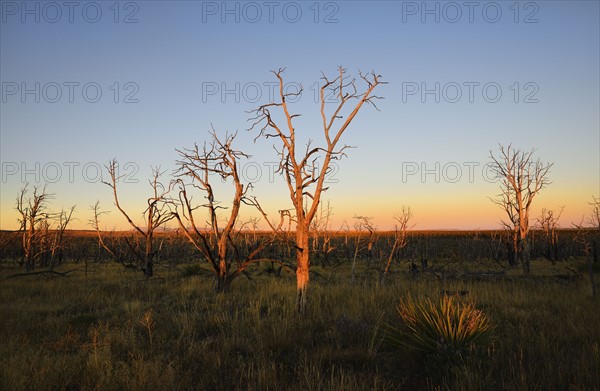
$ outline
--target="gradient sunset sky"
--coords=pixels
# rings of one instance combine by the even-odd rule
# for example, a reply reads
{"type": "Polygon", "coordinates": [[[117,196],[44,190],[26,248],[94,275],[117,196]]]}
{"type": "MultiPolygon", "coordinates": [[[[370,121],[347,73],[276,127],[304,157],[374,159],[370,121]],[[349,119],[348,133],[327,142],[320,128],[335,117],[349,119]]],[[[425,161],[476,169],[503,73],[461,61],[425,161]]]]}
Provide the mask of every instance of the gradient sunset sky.
{"type": "MultiPolygon", "coordinates": [[[[291,110],[302,115],[295,125],[302,138],[322,142],[319,107],[314,95],[322,73],[333,76],[341,64],[353,75],[373,70],[389,83],[378,89],[380,111],[365,106],[345,134],[344,141],[357,148],[348,151],[348,158],[338,162],[323,201],[330,201],[334,214],[333,229],[356,215],[371,216],[380,230],[393,228],[392,215],[406,205],[413,209],[415,229],[497,229],[503,212],[488,199],[500,191],[485,169],[490,150],[496,151],[500,143],[527,150],[534,148],[539,159],[555,163],[551,171],[552,184],[534,201],[534,216],[543,208],[566,206],[560,224],[567,228],[587,213],[592,196],[600,196],[600,3],[596,1],[405,2],[401,1],[213,2],[189,1],[75,2],[1,1],[0,74],[2,85],[0,135],[2,174],[0,196],[0,229],[17,229],[15,197],[24,184],[46,186],[55,195],[50,206],[54,211],[76,205],[74,228],[89,229],[90,205],[99,200],[103,210],[111,211],[102,221],[104,228],[129,229],[114,207],[110,189],[101,183],[98,170],[115,157],[129,180],[120,184],[122,205],[140,222],[149,188],[150,166],[162,166],[167,183],[177,157],[175,149],[207,142],[211,125],[221,134],[238,130],[237,146],[253,157],[243,163],[242,175],[256,184],[253,192],[273,218],[278,210],[292,207],[283,178],[269,174],[276,159],[271,140],[252,141],[257,133],[248,131],[249,110],[269,101],[275,77],[270,71],[286,66],[284,77],[291,91],[302,85],[305,91],[291,110]]],[[[226,188],[218,185],[218,197],[226,204],[231,196],[226,188]]]]}

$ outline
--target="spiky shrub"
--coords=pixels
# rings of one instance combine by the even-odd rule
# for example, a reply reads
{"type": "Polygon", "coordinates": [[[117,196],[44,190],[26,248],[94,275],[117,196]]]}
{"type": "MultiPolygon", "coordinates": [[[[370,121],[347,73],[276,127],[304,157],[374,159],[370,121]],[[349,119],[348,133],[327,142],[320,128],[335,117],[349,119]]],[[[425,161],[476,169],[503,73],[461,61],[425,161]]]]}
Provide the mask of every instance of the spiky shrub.
{"type": "Polygon", "coordinates": [[[388,339],[392,344],[406,347],[436,359],[437,364],[453,363],[463,358],[466,353],[486,345],[489,341],[491,336],[491,325],[488,317],[480,310],[476,309],[473,303],[463,301],[453,296],[443,296],[439,300],[423,299],[414,299],[410,296],[401,300],[398,307],[398,311],[403,321],[402,329],[389,328],[388,339]]]}

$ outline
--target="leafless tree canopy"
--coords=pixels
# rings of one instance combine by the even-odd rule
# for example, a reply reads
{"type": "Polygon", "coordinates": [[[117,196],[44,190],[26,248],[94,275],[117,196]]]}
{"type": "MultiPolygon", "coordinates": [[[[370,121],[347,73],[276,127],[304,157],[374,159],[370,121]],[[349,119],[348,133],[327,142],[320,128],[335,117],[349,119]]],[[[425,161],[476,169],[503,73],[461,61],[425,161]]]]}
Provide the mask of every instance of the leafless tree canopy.
{"type": "Polygon", "coordinates": [[[285,213],[280,212],[280,220],[278,225],[270,221],[256,198],[247,196],[248,191],[252,188],[252,183],[244,184],[239,176],[238,161],[249,156],[232,147],[236,134],[226,135],[222,142],[213,130],[211,134],[213,140],[199,148],[196,144],[193,149],[185,149],[177,150],[179,155],[178,168],[175,174],[177,178],[171,184],[177,191],[178,197],[168,203],[173,209],[172,214],[178,223],[181,231],[188,240],[203,256],[211,265],[217,277],[217,291],[225,291],[233,279],[242,274],[251,263],[256,262],[256,258],[263,249],[273,241],[283,225],[285,213]],[[256,208],[261,214],[274,234],[264,240],[245,256],[241,257],[241,252],[236,245],[234,238],[243,227],[236,227],[240,210],[243,204],[256,208]],[[217,199],[210,179],[215,175],[233,185],[234,193],[230,206],[222,206],[217,199]],[[203,227],[195,214],[198,208],[207,208],[208,218],[203,227]],[[204,203],[194,204],[190,189],[196,189],[205,199],[204,203]],[[237,254],[235,271],[231,271],[232,257],[228,252],[230,248],[237,254]],[[228,216],[221,227],[218,210],[225,212],[229,209],[228,216]]]}

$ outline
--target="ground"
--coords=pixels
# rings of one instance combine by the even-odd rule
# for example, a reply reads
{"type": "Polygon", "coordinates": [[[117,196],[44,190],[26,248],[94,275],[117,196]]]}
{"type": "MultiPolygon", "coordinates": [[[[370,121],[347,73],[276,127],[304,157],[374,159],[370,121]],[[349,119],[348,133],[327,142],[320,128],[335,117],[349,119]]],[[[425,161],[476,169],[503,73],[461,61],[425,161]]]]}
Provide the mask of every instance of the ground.
{"type": "MultiPolygon", "coordinates": [[[[212,277],[190,267],[157,268],[158,279],[146,280],[141,274],[114,264],[90,264],[86,270],[78,264],[64,264],[58,271],[75,270],[65,276],[43,274],[5,279],[23,270],[5,263],[0,269],[0,317],[2,325],[0,337],[0,388],[10,390],[136,390],[157,389],[180,390],[283,390],[444,389],[463,390],[488,389],[600,390],[600,315],[598,298],[592,298],[587,278],[576,280],[518,278],[495,280],[444,280],[397,271],[382,284],[378,277],[361,272],[352,283],[348,268],[316,268],[312,279],[308,313],[302,316],[295,314],[295,279],[283,272],[279,277],[253,270],[254,279],[237,278],[228,293],[214,294],[212,277]],[[436,365],[435,359],[386,344],[385,331],[388,325],[399,326],[401,321],[396,309],[399,299],[408,295],[436,297],[453,290],[468,291],[467,298],[488,315],[494,325],[492,343],[452,365],[436,365]]],[[[545,267],[545,274],[561,274],[568,268],[583,267],[580,261],[545,267]]]]}

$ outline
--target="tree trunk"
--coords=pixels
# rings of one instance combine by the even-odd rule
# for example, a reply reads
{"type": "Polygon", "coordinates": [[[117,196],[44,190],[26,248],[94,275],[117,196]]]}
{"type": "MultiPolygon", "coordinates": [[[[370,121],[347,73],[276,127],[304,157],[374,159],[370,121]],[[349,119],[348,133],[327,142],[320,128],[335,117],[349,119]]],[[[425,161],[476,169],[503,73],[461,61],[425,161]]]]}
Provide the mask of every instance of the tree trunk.
{"type": "Polygon", "coordinates": [[[227,267],[227,262],[223,259],[221,259],[219,265],[219,271],[217,276],[217,280],[216,291],[220,293],[222,292],[226,292],[228,290],[229,282],[227,267]]]}
{"type": "Polygon", "coordinates": [[[296,308],[299,313],[306,313],[308,295],[309,279],[309,261],[310,263],[309,254],[309,247],[308,226],[299,223],[296,228],[296,244],[298,248],[296,253],[297,257],[297,268],[296,272],[297,280],[297,291],[296,308]]]}
{"type": "Polygon", "coordinates": [[[153,257],[152,234],[151,232],[146,235],[145,246],[145,261],[143,267],[143,271],[145,276],[149,278],[153,276],[153,257]]]}
{"type": "Polygon", "coordinates": [[[357,242],[355,249],[353,257],[351,273],[352,279],[353,284],[355,280],[355,273],[356,263],[358,255],[359,248],[359,244],[357,242]]]}
{"type": "Polygon", "coordinates": [[[520,250],[522,259],[523,273],[527,275],[530,273],[530,253],[529,244],[527,239],[526,237],[520,239],[520,250]]]}
{"type": "Polygon", "coordinates": [[[148,258],[145,263],[143,271],[145,276],[149,278],[153,276],[153,264],[152,260],[148,258]]]}

